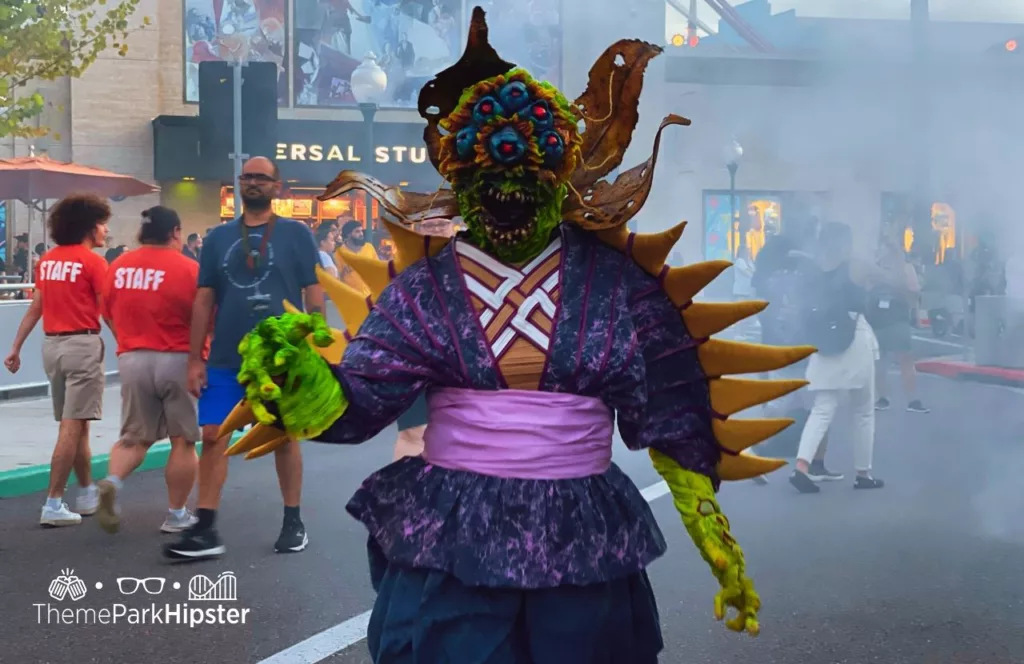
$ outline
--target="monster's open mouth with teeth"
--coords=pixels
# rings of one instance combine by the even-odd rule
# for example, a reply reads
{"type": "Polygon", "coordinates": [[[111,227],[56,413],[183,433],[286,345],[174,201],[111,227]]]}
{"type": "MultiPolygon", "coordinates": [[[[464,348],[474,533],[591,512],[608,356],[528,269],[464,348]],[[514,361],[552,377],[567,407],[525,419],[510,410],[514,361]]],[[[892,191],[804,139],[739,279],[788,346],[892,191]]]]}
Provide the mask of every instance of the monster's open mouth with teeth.
{"type": "Polygon", "coordinates": [[[529,237],[533,230],[535,224],[537,208],[537,200],[528,189],[522,187],[512,188],[493,186],[485,186],[481,195],[481,203],[484,210],[484,222],[490,238],[493,242],[504,244],[514,244],[529,237]]]}

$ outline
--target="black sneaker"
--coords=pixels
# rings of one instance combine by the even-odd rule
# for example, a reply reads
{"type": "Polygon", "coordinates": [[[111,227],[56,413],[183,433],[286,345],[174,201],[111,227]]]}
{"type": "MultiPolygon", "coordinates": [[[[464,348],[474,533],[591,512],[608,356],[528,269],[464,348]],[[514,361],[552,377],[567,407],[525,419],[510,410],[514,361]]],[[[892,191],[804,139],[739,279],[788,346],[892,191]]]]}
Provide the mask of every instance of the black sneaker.
{"type": "Polygon", "coordinates": [[[224,554],[226,550],[216,530],[212,528],[198,529],[194,527],[183,532],[181,539],[176,543],[163,545],[164,557],[175,560],[199,560],[216,558],[224,554]]]}
{"type": "Polygon", "coordinates": [[[820,492],[820,487],[806,474],[798,470],[794,470],[789,479],[790,484],[796,488],[801,493],[815,493],[820,492]]]}
{"type": "Polygon", "coordinates": [[[857,476],[855,480],[854,489],[878,489],[884,487],[884,481],[871,477],[857,476]]]}
{"type": "Polygon", "coordinates": [[[924,414],[930,413],[930,409],[923,405],[920,400],[915,399],[908,403],[906,410],[909,412],[922,413],[924,414]]]}
{"type": "Polygon", "coordinates": [[[290,520],[286,519],[282,527],[281,533],[274,546],[276,553],[291,553],[300,552],[308,546],[308,538],[303,523],[299,520],[290,520]]]}
{"type": "Polygon", "coordinates": [[[844,479],[844,475],[841,473],[834,472],[827,469],[822,461],[816,461],[811,463],[807,474],[810,479],[815,482],[832,481],[840,481],[844,479]]]}
{"type": "Polygon", "coordinates": [[[877,399],[875,406],[875,410],[880,411],[888,410],[890,407],[890,403],[888,399],[884,397],[877,399]]]}

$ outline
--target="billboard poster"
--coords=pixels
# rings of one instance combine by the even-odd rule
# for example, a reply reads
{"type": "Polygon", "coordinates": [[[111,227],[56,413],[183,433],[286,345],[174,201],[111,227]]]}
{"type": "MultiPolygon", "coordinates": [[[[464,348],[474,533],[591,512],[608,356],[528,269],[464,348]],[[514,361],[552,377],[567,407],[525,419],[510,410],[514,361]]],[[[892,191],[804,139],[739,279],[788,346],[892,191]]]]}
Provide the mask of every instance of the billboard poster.
{"type": "Polygon", "coordinates": [[[378,64],[387,73],[388,85],[380,106],[387,108],[414,108],[421,88],[438,72],[453,64],[461,54],[466,15],[461,0],[295,0],[295,35],[293,86],[295,106],[339,107],[356,105],[350,83],[352,73],[367,54],[373,54],[378,64]]]}
{"type": "Polygon", "coordinates": [[[537,79],[548,81],[557,87],[561,87],[563,42],[562,33],[562,0],[475,0],[467,6],[480,5],[487,13],[490,41],[502,58],[527,70],[537,79]]]}
{"type": "Polygon", "coordinates": [[[240,58],[246,61],[273,62],[278,66],[278,105],[287,105],[288,86],[287,69],[287,0],[184,0],[184,79],[185,101],[191,103],[199,102],[199,63],[206,61],[234,61],[240,58]]]}

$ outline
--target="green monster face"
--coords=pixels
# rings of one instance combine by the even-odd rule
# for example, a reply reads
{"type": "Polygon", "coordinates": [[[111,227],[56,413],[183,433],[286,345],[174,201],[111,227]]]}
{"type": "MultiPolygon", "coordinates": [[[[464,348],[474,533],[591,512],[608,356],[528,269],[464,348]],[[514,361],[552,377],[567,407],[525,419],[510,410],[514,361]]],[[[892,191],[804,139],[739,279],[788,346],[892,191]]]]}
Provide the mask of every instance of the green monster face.
{"type": "Polygon", "coordinates": [[[538,255],[548,243],[552,232],[561,220],[561,209],[571,174],[576,168],[581,140],[577,126],[578,120],[566,98],[549,84],[535,81],[525,70],[514,71],[484,81],[465,91],[456,109],[439,124],[448,133],[441,138],[440,172],[451,183],[459,203],[460,212],[475,244],[510,263],[526,262],[538,255]]]}

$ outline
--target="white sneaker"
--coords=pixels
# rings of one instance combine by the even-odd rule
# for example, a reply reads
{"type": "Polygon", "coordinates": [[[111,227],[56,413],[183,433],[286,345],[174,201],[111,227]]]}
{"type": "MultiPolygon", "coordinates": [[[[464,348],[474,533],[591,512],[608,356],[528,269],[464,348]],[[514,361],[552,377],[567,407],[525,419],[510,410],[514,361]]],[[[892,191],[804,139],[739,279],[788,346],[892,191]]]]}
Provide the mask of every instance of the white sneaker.
{"type": "Polygon", "coordinates": [[[96,512],[99,505],[99,493],[96,487],[94,486],[89,489],[84,489],[80,491],[75,502],[75,512],[83,516],[88,516],[92,515],[96,512]]]}
{"type": "Polygon", "coordinates": [[[81,515],[70,511],[68,505],[62,502],[59,509],[51,508],[45,505],[42,507],[40,521],[40,525],[51,527],[61,527],[66,526],[79,525],[82,519],[81,515]]]}
{"type": "Polygon", "coordinates": [[[186,508],[184,515],[180,518],[171,513],[168,514],[160,529],[164,533],[175,533],[182,532],[190,528],[198,522],[198,517],[186,508]]]}

